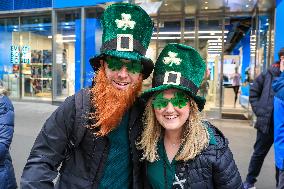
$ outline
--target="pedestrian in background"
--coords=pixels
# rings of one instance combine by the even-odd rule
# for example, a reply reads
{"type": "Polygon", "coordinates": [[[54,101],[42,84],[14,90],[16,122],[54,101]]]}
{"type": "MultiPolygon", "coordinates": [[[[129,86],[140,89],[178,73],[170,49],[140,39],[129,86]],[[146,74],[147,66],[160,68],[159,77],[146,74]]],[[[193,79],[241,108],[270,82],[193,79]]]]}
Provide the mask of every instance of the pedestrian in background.
{"type": "Polygon", "coordinates": [[[200,86],[199,92],[200,96],[201,96],[206,99],[206,97],[208,93],[209,87],[209,83],[206,77],[205,77],[202,82],[200,86]]]}
{"type": "Polygon", "coordinates": [[[228,141],[224,136],[221,131],[206,121],[201,120],[200,111],[204,108],[205,98],[196,95],[202,81],[205,70],[205,63],[198,52],[194,48],[180,44],[171,43],[167,45],[162,51],[155,65],[152,84],[153,88],[144,92],[142,96],[147,102],[146,108],[144,114],[144,130],[140,140],[137,144],[138,148],[143,151],[143,158],[145,161],[145,174],[143,178],[146,178],[144,182],[150,184],[145,188],[160,189],[182,188],[187,189],[242,189],[243,187],[241,178],[231,152],[228,145],[228,141]]]}
{"type": "Polygon", "coordinates": [[[7,95],[8,95],[8,91],[6,89],[3,85],[2,81],[0,79],[0,189],[13,189],[17,188],[17,186],[12,161],[9,150],[12,141],[14,130],[14,108],[11,101],[10,100],[7,95]]]}
{"type": "Polygon", "coordinates": [[[236,103],[238,96],[239,90],[241,83],[241,76],[239,72],[238,71],[238,67],[235,67],[235,73],[233,73],[231,77],[232,81],[232,85],[235,96],[234,101],[234,107],[236,107],[236,103]]]}
{"type": "Polygon", "coordinates": [[[272,86],[275,93],[274,102],[274,144],[275,160],[275,164],[276,166],[279,170],[279,180],[277,189],[284,189],[284,115],[284,71],[284,53],[280,58],[280,69],[281,73],[280,77],[273,81],[273,82],[272,86]]]}
{"type": "MultiPolygon", "coordinates": [[[[273,131],[274,125],[273,113],[274,107],[274,92],[272,88],[272,81],[280,75],[280,62],[278,61],[272,64],[268,70],[263,72],[258,76],[256,78],[253,83],[250,87],[250,91],[249,100],[253,111],[256,116],[256,122],[254,127],[257,129],[256,140],[254,147],[254,151],[251,157],[248,169],[248,173],[244,185],[245,189],[253,189],[258,177],[265,158],[270,149],[272,145],[274,140],[273,136],[274,130],[273,131]]],[[[284,47],[278,52],[279,58],[284,55],[284,47]]],[[[278,170],[276,167],[276,186],[278,182],[278,170]]]]}
{"type": "Polygon", "coordinates": [[[91,189],[95,188],[104,189],[111,189],[115,188],[124,189],[132,188],[139,189],[143,187],[141,176],[139,156],[134,142],[140,134],[140,129],[136,123],[143,113],[144,104],[137,98],[141,91],[142,85],[142,80],[147,78],[152,72],[154,65],[151,59],[144,57],[150,42],[153,30],[153,23],[149,15],[139,6],[126,3],[117,3],[107,7],[103,14],[101,22],[103,29],[101,53],[89,61],[96,72],[93,87],[81,90],[73,96],[67,98],[61,105],[46,121],[35,142],[23,172],[21,180],[21,189],[51,189],[55,188],[62,189],[91,189]],[[59,171],[59,178],[55,181],[59,171]]]}

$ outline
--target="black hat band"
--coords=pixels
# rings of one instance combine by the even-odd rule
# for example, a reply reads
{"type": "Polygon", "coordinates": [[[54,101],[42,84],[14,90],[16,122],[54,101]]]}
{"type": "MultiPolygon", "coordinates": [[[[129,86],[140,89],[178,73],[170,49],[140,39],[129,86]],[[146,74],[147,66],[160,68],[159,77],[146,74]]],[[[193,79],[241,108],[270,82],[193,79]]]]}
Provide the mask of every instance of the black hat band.
{"type": "Polygon", "coordinates": [[[101,48],[101,52],[103,52],[109,50],[127,51],[135,51],[141,54],[141,55],[145,55],[147,49],[144,48],[138,40],[134,39],[130,36],[132,35],[124,34],[126,35],[121,34],[123,35],[118,36],[118,38],[115,38],[109,41],[104,43],[101,48]]]}
{"type": "Polygon", "coordinates": [[[195,96],[198,91],[198,87],[191,81],[182,76],[181,76],[179,72],[166,72],[165,75],[158,75],[153,77],[153,88],[156,87],[167,84],[179,85],[187,88],[191,89],[192,94],[194,94],[195,96]]]}

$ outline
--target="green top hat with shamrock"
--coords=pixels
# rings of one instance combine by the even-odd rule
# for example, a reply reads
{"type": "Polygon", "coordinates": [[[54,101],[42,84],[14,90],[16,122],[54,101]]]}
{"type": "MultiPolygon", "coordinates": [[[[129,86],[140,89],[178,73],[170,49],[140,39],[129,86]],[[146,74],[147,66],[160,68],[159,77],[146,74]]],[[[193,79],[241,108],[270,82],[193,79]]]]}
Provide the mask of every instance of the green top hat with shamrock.
{"type": "Polygon", "coordinates": [[[203,110],[205,103],[205,99],[202,97],[196,95],[203,79],[206,67],[205,62],[197,51],[193,48],[189,46],[174,43],[170,43],[163,49],[159,56],[155,65],[152,83],[152,88],[146,91],[142,94],[142,98],[148,100],[154,93],[172,88],[179,89],[186,92],[190,96],[194,99],[198,106],[200,112],[203,110]]]}
{"type": "Polygon", "coordinates": [[[152,60],[145,57],[146,51],[149,45],[151,38],[153,30],[153,23],[150,17],[142,8],[138,6],[133,4],[123,3],[111,4],[106,10],[105,10],[101,20],[102,28],[103,28],[102,45],[100,52],[101,54],[90,59],[90,62],[94,70],[100,67],[100,60],[107,56],[111,56],[113,57],[135,61],[139,61],[143,66],[142,74],[145,80],[152,72],[154,66],[152,60]]]}

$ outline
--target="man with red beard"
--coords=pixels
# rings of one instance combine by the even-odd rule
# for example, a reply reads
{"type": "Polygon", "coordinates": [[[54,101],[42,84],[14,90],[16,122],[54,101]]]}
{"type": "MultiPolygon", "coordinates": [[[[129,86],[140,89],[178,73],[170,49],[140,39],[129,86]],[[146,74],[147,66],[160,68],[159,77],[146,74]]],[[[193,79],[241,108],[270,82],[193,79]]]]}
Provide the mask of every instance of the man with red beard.
{"type": "Polygon", "coordinates": [[[45,189],[49,188],[72,189],[82,188],[86,189],[127,188],[143,188],[142,180],[140,173],[140,156],[135,146],[136,140],[139,136],[142,128],[138,127],[145,105],[137,98],[141,91],[142,80],[147,78],[153,70],[153,62],[145,56],[153,31],[153,24],[148,14],[137,5],[117,3],[110,6],[105,10],[102,19],[103,32],[101,54],[91,59],[90,62],[96,73],[93,86],[88,89],[83,89],[76,94],[67,98],[63,104],[56,110],[46,122],[36,140],[24,169],[21,180],[21,189],[45,189]]]}

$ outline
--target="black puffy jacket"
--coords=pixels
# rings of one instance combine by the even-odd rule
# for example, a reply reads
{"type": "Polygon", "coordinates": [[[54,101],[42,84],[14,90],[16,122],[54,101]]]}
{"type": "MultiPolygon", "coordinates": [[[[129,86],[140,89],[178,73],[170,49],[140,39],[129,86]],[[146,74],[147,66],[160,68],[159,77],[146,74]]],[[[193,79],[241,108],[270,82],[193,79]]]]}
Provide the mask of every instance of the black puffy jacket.
{"type": "MultiPolygon", "coordinates": [[[[79,93],[67,98],[63,104],[50,116],[44,125],[37,138],[32,149],[29,157],[24,169],[21,180],[21,188],[26,189],[49,189],[53,188],[64,189],[97,189],[102,175],[105,162],[107,158],[109,146],[109,141],[107,137],[95,137],[89,130],[84,127],[86,121],[85,116],[80,113],[88,106],[90,106],[88,92],[82,92],[85,90],[81,90],[79,93]],[[77,125],[76,133],[84,133],[79,144],[66,159],[66,150],[69,148],[70,142],[69,138],[77,125]],[[56,186],[52,183],[58,174],[58,168],[62,161],[63,163],[60,169],[60,174],[56,186]],[[80,108],[75,110],[75,98],[80,101],[80,94],[82,98],[80,108]],[[86,101],[82,99],[87,99],[86,101]]],[[[142,187],[142,181],[140,175],[140,163],[135,145],[135,141],[139,132],[136,122],[141,113],[143,113],[144,106],[137,101],[135,104],[130,110],[129,131],[130,149],[133,167],[132,182],[132,187],[130,188],[138,189],[142,187]]]]}
{"type": "Polygon", "coordinates": [[[16,189],[17,187],[12,161],[9,150],[12,141],[14,130],[14,108],[11,101],[10,100],[7,96],[2,96],[0,93],[0,189],[16,189]]]}
{"type": "MultiPolygon", "coordinates": [[[[211,144],[204,150],[192,160],[187,161],[185,162],[181,161],[177,162],[175,177],[175,181],[172,189],[243,189],[243,186],[240,174],[233,158],[233,155],[230,150],[228,146],[228,140],[224,136],[221,131],[212,125],[208,122],[205,122],[211,129],[213,131],[217,144],[211,144]]],[[[151,188],[146,179],[144,182],[147,189],[151,188]]],[[[144,167],[147,175],[146,163],[144,167]]],[[[143,179],[147,178],[146,174],[143,179]]]]}
{"type": "Polygon", "coordinates": [[[257,118],[257,120],[254,126],[263,133],[273,133],[273,111],[274,107],[273,103],[274,97],[274,92],[272,89],[272,81],[274,80],[280,75],[279,62],[276,63],[271,65],[269,69],[266,71],[261,73],[254,81],[250,88],[249,100],[253,111],[255,114],[257,118]]]}

